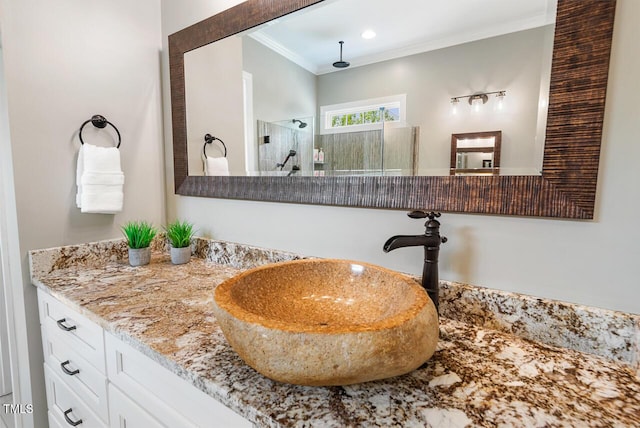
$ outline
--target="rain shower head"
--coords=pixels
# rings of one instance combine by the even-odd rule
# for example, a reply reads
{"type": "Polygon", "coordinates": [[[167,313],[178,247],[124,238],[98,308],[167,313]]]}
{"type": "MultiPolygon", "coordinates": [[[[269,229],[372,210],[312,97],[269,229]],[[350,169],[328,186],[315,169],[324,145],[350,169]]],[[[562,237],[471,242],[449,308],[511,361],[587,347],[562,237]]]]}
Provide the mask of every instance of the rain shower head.
{"type": "Polygon", "coordinates": [[[306,127],[307,125],[308,124],[302,121],[297,119],[293,119],[292,122],[295,124],[297,122],[299,123],[298,128],[300,128],[301,129],[306,127]]]}
{"type": "Polygon", "coordinates": [[[340,47],[340,60],[333,63],[333,66],[337,68],[345,68],[349,67],[350,63],[346,61],[343,61],[342,54],[344,41],[339,41],[340,47]]]}

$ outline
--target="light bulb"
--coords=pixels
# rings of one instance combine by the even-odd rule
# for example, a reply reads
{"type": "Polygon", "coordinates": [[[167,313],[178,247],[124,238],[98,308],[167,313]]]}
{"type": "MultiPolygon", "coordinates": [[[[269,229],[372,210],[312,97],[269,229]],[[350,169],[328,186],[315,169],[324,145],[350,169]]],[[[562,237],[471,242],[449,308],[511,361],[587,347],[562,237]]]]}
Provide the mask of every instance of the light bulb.
{"type": "Polygon", "coordinates": [[[502,111],[504,108],[504,99],[506,95],[505,91],[501,91],[496,94],[496,96],[497,102],[495,108],[496,111],[502,111]]]}
{"type": "Polygon", "coordinates": [[[473,106],[473,110],[476,114],[477,113],[480,111],[480,107],[482,103],[482,100],[478,98],[477,98],[472,101],[473,106]]]}
{"type": "Polygon", "coordinates": [[[451,101],[451,114],[453,115],[457,115],[458,111],[459,99],[457,98],[452,98],[451,101]]]}

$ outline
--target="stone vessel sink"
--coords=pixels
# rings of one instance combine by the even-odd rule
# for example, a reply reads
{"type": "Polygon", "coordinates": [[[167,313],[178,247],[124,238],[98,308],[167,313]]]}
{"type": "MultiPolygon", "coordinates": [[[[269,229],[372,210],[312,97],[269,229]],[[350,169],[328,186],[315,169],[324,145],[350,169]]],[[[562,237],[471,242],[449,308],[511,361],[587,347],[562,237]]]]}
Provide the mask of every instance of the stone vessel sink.
{"type": "Polygon", "coordinates": [[[271,264],[246,271],[222,283],[216,288],[214,298],[214,313],[225,336],[231,346],[248,365],[269,378],[286,383],[319,386],[352,384],[401,375],[416,369],[434,354],[438,338],[438,319],[434,305],[422,287],[411,278],[375,265],[344,260],[312,259],[271,264]]]}

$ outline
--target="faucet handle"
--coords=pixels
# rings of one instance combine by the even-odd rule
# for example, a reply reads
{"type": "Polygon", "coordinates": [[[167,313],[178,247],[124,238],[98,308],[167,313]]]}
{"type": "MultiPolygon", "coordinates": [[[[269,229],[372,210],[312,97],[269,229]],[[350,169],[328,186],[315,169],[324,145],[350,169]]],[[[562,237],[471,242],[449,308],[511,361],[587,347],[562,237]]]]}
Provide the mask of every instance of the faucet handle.
{"type": "Polygon", "coordinates": [[[434,211],[428,212],[419,210],[416,210],[412,211],[407,214],[410,218],[417,219],[427,218],[427,217],[432,220],[441,216],[441,212],[432,212],[434,211]]]}

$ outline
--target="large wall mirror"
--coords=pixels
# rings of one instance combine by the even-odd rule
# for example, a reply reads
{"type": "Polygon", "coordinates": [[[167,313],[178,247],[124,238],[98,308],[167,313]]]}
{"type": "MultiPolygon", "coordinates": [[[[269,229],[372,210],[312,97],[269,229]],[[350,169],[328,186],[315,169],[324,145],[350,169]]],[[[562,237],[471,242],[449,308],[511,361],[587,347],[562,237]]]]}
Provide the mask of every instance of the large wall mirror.
{"type": "Polygon", "coordinates": [[[593,212],[615,1],[553,0],[510,1],[492,0],[454,2],[460,9],[452,9],[449,2],[418,0],[399,5],[382,0],[250,0],[169,36],[174,155],[176,193],[181,195],[354,206],[592,219],[593,212]],[[486,132],[501,129],[500,168],[496,174],[472,173],[450,176],[451,134],[486,132]],[[366,39],[365,30],[373,30],[375,37],[366,39]],[[474,16],[468,23],[461,16],[474,16]]]}

